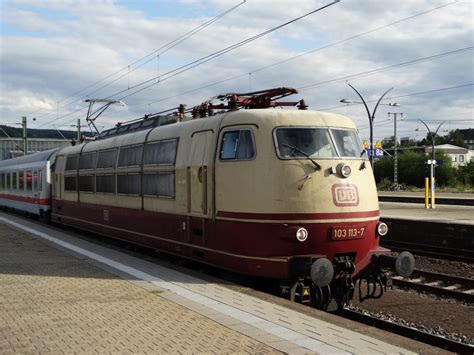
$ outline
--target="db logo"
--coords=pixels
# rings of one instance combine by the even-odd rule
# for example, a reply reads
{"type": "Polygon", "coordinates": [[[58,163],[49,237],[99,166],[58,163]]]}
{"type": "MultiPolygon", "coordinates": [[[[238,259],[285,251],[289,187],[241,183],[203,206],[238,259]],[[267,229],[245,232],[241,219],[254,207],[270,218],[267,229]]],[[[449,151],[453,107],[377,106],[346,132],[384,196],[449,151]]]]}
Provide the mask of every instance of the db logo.
{"type": "Polygon", "coordinates": [[[333,204],[339,207],[346,206],[355,206],[359,205],[359,199],[358,190],[356,185],[348,184],[334,184],[332,187],[333,204]]]}

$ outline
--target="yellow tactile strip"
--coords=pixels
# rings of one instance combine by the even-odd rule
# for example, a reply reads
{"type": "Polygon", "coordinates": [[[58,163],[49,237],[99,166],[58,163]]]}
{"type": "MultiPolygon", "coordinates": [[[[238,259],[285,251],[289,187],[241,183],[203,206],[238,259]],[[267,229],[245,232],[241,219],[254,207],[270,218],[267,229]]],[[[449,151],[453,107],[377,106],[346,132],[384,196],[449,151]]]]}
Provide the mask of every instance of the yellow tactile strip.
{"type": "Polygon", "coordinates": [[[65,352],[112,353],[268,353],[276,350],[251,338],[229,329],[195,312],[164,299],[160,295],[149,292],[79,259],[61,252],[26,234],[0,224],[0,353],[61,353],[65,352]]]}

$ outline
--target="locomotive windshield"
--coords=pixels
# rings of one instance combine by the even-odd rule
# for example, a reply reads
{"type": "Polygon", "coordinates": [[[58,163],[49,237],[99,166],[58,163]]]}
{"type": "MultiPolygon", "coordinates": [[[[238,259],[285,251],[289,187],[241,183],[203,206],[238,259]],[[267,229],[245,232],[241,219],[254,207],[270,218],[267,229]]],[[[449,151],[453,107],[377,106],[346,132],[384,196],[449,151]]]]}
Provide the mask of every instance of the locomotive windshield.
{"type": "Polygon", "coordinates": [[[278,156],[283,159],[293,159],[296,157],[326,158],[343,157],[360,157],[360,153],[363,149],[361,142],[355,130],[341,129],[315,128],[285,128],[276,129],[275,134],[278,156]]]}

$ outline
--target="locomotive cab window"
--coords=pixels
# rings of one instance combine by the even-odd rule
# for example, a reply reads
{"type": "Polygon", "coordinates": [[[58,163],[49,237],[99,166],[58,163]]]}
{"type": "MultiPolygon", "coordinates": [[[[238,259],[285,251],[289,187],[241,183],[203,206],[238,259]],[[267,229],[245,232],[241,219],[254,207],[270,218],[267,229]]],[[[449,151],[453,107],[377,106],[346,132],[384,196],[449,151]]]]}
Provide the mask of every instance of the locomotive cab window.
{"type": "Polygon", "coordinates": [[[331,129],[332,136],[333,136],[336,147],[341,157],[360,157],[363,150],[363,146],[357,133],[355,130],[339,129],[331,129]]]}
{"type": "Polygon", "coordinates": [[[223,134],[222,138],[220,156],[220,160],[252,160],[255,156],[255,146],[252,131],[249,129],[243,129],[239,130],[235,130],[227,131],[223,134]]]}
{"type": "Polygon", "coordinates": [[[314,128],[307,127],[303,128],[277,128],[274,133],[275,141],[279,158],[284,159],[305,159],[309,156],[313,158],[328,158],[337,157],[336,151],[331,139],[329,131],[327,128],[314,128]]]}

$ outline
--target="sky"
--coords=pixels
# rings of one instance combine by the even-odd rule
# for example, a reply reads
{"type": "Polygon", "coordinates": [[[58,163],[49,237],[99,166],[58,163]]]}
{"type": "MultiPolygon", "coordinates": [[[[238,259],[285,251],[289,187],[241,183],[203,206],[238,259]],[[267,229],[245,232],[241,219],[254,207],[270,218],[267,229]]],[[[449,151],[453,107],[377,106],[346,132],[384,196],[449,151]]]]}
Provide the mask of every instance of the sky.
{"type": "Polygon", "coordinates": [[[99,129],[112,128],[114,124],[175,107],[182,103],[191,107],[222,93],[254,91],[283,86],[295,88],[300,92],[288,100],[304,99],[311,109],[343,114],[354,120],[364,140],[370,135],[367,112],[349,83],[359,91],[372,111],[378,99],[391,88],[377,109],[374,122],[374,138],[381,139],[394,135],[394,123],[387,113],[404,113],[397,116],[397,135],[419,140],[426,136],[427,130],[419,120],[424,120],[433,131],[444,121],[439,131],[443,134],[457,128],[474,128],[474,1],[432,0],[343,0],[206,62],[191,68],[186,65],[327,5],[333,0],[202,0],[151,1],[147,0],[0,0],[0,124],[15,126],[26,115],[29,128],[73,129],[79,117],[84,125],[88,106],[85,99],[104,99],[121,100],[124,104],[111,105],[95,122],[99,129]],[[341,99],[348,99],[352,104],[339,103],[341,99]],[[189,69],[181,72],[180,67],[189,69]],[[398,107],[388,105],[398,103],[398,107]]]}

